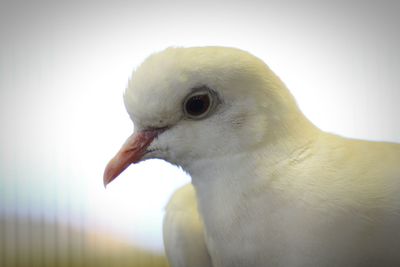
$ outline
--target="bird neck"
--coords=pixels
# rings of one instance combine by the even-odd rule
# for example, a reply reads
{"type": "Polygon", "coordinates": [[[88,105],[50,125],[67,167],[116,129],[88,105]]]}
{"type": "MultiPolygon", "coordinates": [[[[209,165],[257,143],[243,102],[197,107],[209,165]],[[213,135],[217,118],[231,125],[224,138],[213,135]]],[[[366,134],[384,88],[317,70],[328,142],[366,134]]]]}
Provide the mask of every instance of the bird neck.
{"type": "Polygon", "coordinates": [[[191,175],[193,184],[199,197],[207,201],[217,198],[218,199],[225,198],[231,200],[234,196],[247,195],[260,185],[266,190],[275,190],[272,188],[265,188],[269,180],[285,179],[284,175],[278,175],[289,172],[293,167],[293,161],[297,162],[308,153],[309,149],[317,140],[321,136],[322,132],[309,122],[305,120],[302,124],[298,123],[295,128],[290,129],[290,134],[285,135],[270,142],[263,143],[260,147],[245,151],[225,155],[218,157],[203,159],[192,162],[190,166],[185,170],[191,175]],[[226,196],[220,194],[227,194],[226,196]]]}

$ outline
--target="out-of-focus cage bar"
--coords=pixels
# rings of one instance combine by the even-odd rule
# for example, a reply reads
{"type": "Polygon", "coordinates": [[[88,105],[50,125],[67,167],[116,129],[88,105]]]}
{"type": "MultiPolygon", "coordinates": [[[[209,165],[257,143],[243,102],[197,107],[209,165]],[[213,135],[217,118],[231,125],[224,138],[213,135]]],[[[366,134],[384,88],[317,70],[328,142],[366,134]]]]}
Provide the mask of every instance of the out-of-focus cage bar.
{"type": "Polygon", "coordinates": [[[70,225],[64,225],[61,223],[47,223],[42,220],[34,220],[27,218],[21,218],[9,216],[0,218],[0,267],[65,267],[92,266],[101,267],[105,266],[120,267],[131,266],[146,267],[159,266],[163,267],[168,265],[164,256],[138,248],[130,244],[116,240],[111,237],[81,229],[75,229],[70,225]]]}
{"type": "Polygon", "coordinates": [[[123,240],[103,227],[111,227],[110,225],[98,224],[94,215],[88,220],[90,212],[88,200],[82,197],[88,194],[85,190],[86,183],[75,183],[72,187],[69,182],[75,177],[66,166],[65,160],[49,156],[47,162],[43,155],[44,151],[39,152],[34,163],[25,157],[28,152],[18,154],[12,151],[7,152],[0,146],[0,267],[92,267],[157,266],[168,266],[164,255],[135,246],[131,237],[123,240]]]}

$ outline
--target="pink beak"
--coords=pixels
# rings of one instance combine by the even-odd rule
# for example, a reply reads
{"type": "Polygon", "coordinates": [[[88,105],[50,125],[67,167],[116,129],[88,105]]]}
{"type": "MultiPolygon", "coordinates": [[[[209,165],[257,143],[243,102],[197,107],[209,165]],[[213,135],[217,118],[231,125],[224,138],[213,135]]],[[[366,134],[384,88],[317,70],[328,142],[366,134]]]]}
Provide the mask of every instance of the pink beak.
{"type": "Polygon", "coordinates": [[[150,130],[141,131],[134,133],[127,139],[118,152],[109,162],[106,167],[104,172],[103,179],[104,185],[105,187],[112,181],[122,173],[130,164],[136,163],[140,161],[146,152],[147,148],[158,134],[162,132],[165,129],[156,129],[150,130]]]}

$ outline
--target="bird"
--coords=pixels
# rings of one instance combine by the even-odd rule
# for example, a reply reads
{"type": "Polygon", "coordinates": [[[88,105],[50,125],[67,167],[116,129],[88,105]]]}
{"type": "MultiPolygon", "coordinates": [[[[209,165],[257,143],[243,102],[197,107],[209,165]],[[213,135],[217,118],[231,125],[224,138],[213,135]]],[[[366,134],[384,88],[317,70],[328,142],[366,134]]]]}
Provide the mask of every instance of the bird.
{"type": "Polygon", "coordinates": [[[162,159],[181,168],[191,176],[191,182],[176,191],[167,204],[163,224],[163,234],[166,256],[171,266],[211,267],[260,266],[400,266],[400,144],[353,139],[322,131],[304,115],[287,87],[263,60],[246,51],[234,47],[207,46],[203,47],[170,47],[150,55],[133,72],[123,96],[126,109],[134,125],[134,131],[105,168],[103,179],[105,186],[112,181],[129,166],[153,158],[162,159]]]}

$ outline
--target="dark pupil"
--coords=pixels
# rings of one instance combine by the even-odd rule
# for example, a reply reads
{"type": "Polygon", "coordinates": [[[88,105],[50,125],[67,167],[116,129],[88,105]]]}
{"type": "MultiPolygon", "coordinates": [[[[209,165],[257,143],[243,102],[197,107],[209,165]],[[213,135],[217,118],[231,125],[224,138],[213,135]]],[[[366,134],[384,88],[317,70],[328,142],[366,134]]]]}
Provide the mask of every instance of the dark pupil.
{"type": "Polygon", "coordinates": [[[208,95],[197,95],[192,97],[187,101],[186,106],[186,110],[190,115],[197,116],[202,114],[207,111],[208,108],[210,104],[210,101],[208,95]]]}

